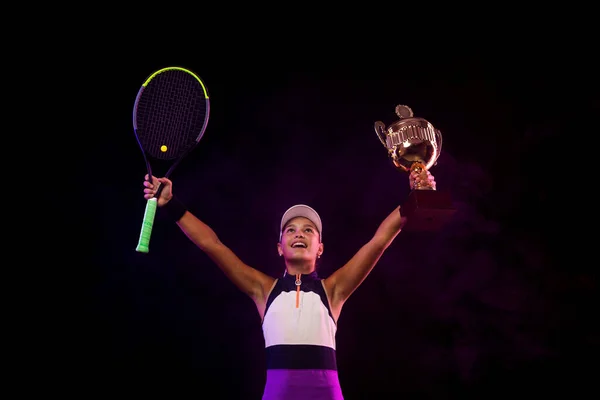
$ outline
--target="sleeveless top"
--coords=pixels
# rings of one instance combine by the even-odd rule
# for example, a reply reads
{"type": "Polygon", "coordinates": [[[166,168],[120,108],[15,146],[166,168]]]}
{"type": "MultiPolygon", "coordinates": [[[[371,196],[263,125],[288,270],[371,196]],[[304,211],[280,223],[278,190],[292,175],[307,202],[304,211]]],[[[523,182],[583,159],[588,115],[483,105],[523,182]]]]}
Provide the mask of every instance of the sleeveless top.
{"type": "Polygon", "coordinates": [[[336,343],[335,338],[337,327],[331,312],[328,299],[321,278],[314,272],[310,274],[294,275],[287,274],[277,280],[267,300],[262,326],[265,341],[267,370],[288,369],[337,370],[336,355],[336,343]]]}

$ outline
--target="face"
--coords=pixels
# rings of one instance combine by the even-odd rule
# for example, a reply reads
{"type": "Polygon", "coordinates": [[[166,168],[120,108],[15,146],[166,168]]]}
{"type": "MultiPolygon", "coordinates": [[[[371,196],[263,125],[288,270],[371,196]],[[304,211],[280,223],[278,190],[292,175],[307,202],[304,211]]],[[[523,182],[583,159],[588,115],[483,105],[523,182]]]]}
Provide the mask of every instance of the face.
{"type": "Polygon", "coordinates": [[[283,229],[281,241],[278,245],[279,254],[284,256],[286,259],[301,260],[307,261],[316,259],[323,251],[323,246],[320,242],[320,235],[315,225],[309,219],[302,217],[298,217],[289,221],[283,229]]]}

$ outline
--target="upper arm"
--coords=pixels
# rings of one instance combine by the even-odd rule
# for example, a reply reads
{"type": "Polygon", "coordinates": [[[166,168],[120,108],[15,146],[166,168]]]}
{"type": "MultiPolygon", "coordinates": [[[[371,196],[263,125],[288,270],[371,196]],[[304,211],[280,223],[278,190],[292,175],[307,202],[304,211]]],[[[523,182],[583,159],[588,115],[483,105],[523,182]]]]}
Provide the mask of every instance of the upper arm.
{"type": "Polygon", "coordinates": [[[256,301],[263,300],[266,294],[270,289],[274,282],[273,278],[254,268],[247,265],[230,249],[221,242],[217,243],[205,250],[207,254],[237,287],[256,301]]]}
{"type": "Polygon", "coordinates": [[[343,266],[326,279],[326,283],[330,290],[332,298],[332,302],[336,304],[343,303],[360,285],[368,275],[376,264],[385,250],[385,246],[380,245],[376,240],[371,240],[366,244],[343,266]]]}

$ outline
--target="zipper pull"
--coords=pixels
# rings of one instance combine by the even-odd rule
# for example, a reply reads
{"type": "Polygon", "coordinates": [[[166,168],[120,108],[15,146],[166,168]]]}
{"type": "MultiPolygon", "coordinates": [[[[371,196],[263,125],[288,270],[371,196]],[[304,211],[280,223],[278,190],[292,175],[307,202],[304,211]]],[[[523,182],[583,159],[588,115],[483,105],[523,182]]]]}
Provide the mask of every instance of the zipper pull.
{"type": "Polygon", "coordinates": [[[301,274],[296,274],[296,282],[295,280],[296,288],[296,308],[299,308],[299,297],[301,281],[301,274]]]}

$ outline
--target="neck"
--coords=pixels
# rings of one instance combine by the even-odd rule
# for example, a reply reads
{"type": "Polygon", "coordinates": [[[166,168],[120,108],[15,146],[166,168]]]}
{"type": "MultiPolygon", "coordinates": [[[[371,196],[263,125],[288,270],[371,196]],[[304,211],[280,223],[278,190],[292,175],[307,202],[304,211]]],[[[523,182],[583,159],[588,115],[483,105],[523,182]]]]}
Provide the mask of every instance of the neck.
{"type": "Polygon", "coordinates": [[[309,274],[316,270],[316,266],[314,261],[308,261],[300,260],[296,261],[286,260],[286,269],[288,274],[296,275],[297,274],[309,274]]]}

